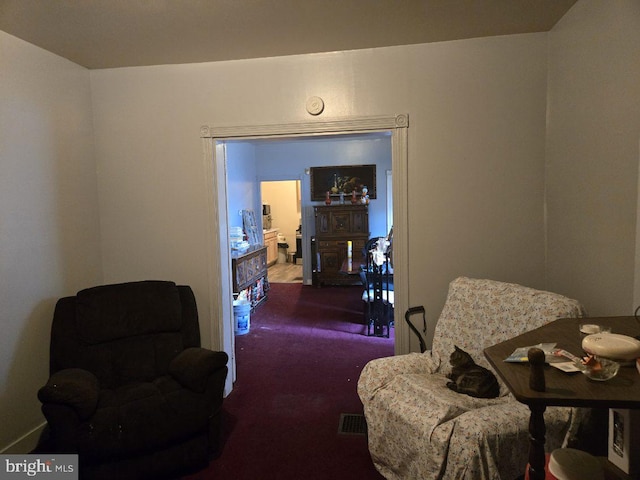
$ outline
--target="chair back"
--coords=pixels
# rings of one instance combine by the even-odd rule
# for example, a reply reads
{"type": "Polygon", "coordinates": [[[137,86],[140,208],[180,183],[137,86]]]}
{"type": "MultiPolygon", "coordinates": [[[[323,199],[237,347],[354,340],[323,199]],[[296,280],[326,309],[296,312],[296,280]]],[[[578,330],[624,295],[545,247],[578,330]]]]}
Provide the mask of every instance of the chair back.
{"type": "Polygon", "coordinates": [[[432,350],[433,357],[440,362],[439,369],[440,373],[447,373],[451,370],[449,359],[455,345],[469,353],[479,365],[491,368],[483,353],[483,349],[544,325],[559,318],[580,317],[584,315],[583,307],[577,301],[555,293],[543,291],[515,284],[483,279],[475,279],[460,277],[450,283],[446,301],[435,328],[432,350]]]}
{"type": "Polygon", "coordinates": [[[361,275],[362,282],[366,288],[363,300],[369,302],[384,298],[385,302],[393,303],[391,299],[393,295],[386,295],[394,290],[393,283],[393,271],[390,259],[390,243],[385,250],[379,250],[378,242],[385,241],[385,237],[375,237],[368,240],[363,251],[363,256],[367,260],[361,275]]]}
{"type": "Polygon", "coordinates": [[[200,346],[199,326],[195,299],[190,287],[163,281],[143,281],[93,287],[80,291],[76,296],[60,299],[56,306],[52,327],[50,351],[50,373],[66,368],[83,368],[95,374],[103,386],[110,388],[131,382],[150,381],[168,373],[169,362],[187,347],[200,346]]]}

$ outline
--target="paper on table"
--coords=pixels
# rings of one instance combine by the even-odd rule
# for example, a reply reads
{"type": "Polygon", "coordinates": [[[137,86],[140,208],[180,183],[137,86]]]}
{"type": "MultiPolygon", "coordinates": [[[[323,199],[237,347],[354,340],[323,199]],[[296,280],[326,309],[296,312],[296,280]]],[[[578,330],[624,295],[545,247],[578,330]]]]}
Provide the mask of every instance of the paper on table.
{"type": "Polygon", "coordinates": [[[562,359],[558,360],[558,358],[554,356],[553,352],[557,343],[540,343],[542,344],[517,348],[511,355],[504,360],[505,362],[516,363],[523,363],[528,362],[528,353],[529,349],[534,348],[538,348],[542,350],[545,354],[545,362],[550,363],[554,362],[563,361],[562,359]]]}

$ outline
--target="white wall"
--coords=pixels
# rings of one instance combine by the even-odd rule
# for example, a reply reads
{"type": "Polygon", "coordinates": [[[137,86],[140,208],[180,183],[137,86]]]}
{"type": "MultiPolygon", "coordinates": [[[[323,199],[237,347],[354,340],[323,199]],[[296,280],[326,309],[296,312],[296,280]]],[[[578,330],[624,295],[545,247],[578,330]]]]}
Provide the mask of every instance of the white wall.
{"type": "Polygon", "coordinates": [[[640,251],[636,230],[638,206],[638,173],[640,130],[640,3],[636,0],[580,0],[549,34],[549,88],[547,137],[547,190],[549,245],[547,268],[550,288],[563,291],[583,302],[590,315],[631,315],[640,300],[639,287],[640,272],[636,271],[636,252],[640,251]]]}
{"type": "Polygon", "coordinates": [[[228,205],[228,219],[230,227],[243,227],[243,218],[239,211],[243,210],[253,210],[259,225],[261,217],[261,202],[257,180],[255,153],[255,148],[249,143],[244,143],[228,142],[226,145],[228,162],[227,163],[227,183],[228,193],[227,197],[228,205]]]}
{"type": "Polygon", "coordinates": [[[200,125],[259,125],[315,121],[304,109],[308,97],[319,94],[325,101],[325,110],[319,119],[409,113],[409,251],[410,304],[424,304],[432,321],[441,309],[449,281],[461,274],[521,282],[536,287],[544,287],[544,153],[547,43],[545,34],[529,34],[400,47],[213,63],[98,70],[91,72],[100,200],[105,281],[159,277],[187,283],[193,286],[201,313],[207,311],[209,299],[207,268],[207,194],[200,131],[200,125]]]}
{"type": "Polygon", "coordinates": [[[102,282],[96,172],[93,149],[89,72],[83,68],[0,31],[0,253],[0,409],[0,452],[25,452],[34,446],[32,437],[16,444],[32,430],[44,422],[36,392],[47,381],[50,328],[55,301],[60,297],[74,294],[80,289],[102,282]]]}

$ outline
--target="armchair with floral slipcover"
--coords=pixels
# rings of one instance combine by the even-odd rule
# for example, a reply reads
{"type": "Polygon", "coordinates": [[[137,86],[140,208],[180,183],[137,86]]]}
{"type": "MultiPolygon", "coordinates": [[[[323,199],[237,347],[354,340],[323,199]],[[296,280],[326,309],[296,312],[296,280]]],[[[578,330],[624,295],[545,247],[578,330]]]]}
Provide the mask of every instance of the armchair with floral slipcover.
{"type": "MultiPolygon", "coordinates": [[[[373,360],[364,367],[358,382],[358,393],[363,403],[368,429],[369,452],[376,467],[386,479],[475,480],[512,480],[524,473],[527,460],[529,410],[527,406],[518,402],[500,380],[500,396],[491,399],[477,398],[456,392],[446,387],[446,374],[450,372],[449,357],[455,345],[471,354],[477,364],[491,368],[483,354],[484,348],[506,340],[559,318],[583,316],[584,312],[579,302],[554,293],[537,290],[519,285],[488,280],[460,277],[450,283],[446,302],[436,325],[431,350],[373,360]]],[[[560,447],[578,420],[575,408],[549,407],[544,414],[547,428],[546,447],[550,450],[560,447]]]]}

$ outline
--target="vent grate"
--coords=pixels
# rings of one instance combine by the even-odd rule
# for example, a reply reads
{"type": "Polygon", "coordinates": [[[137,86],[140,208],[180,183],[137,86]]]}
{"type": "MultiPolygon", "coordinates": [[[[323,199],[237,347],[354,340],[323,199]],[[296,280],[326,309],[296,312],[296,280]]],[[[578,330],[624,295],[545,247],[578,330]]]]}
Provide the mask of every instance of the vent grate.
{"type": "Polygon", "coordinates": [[[367,426],[365,416],[362,414],[346,414],[342,413],[340,417],[338,433],[340,434],[353,435],[366,435],[367,431],[367,426]]]}

